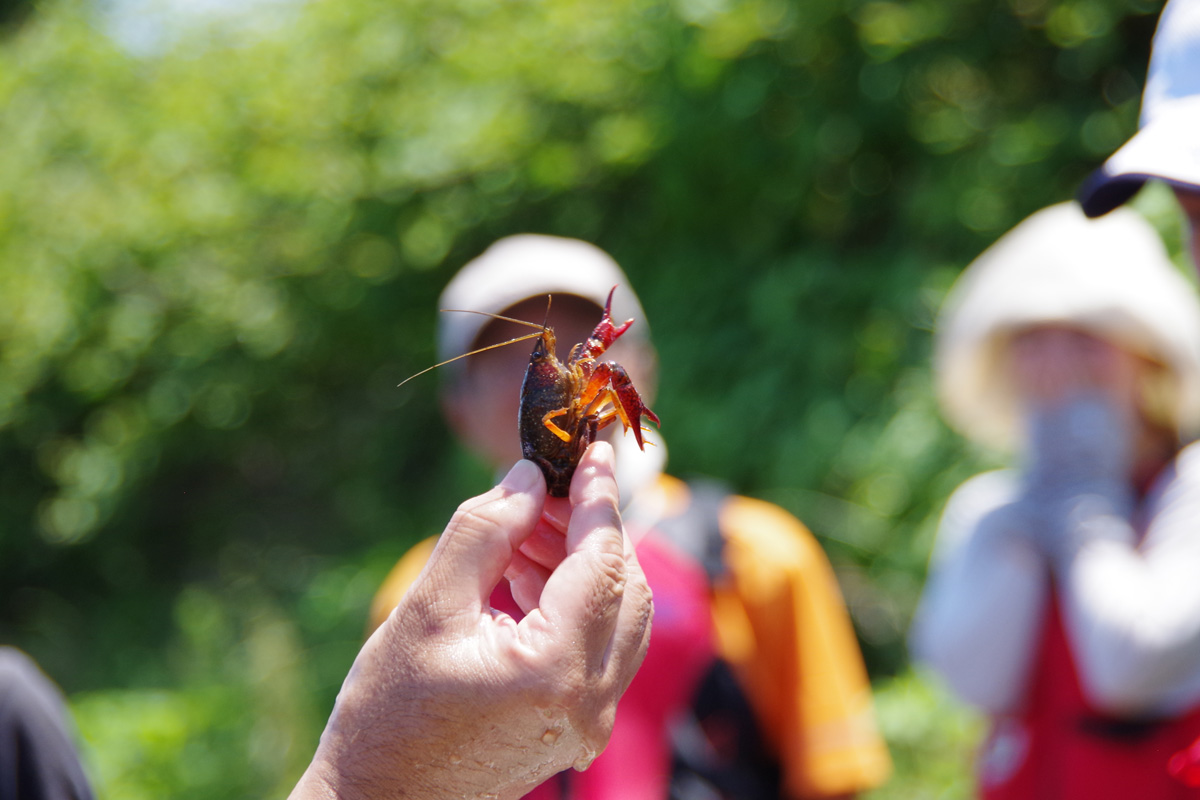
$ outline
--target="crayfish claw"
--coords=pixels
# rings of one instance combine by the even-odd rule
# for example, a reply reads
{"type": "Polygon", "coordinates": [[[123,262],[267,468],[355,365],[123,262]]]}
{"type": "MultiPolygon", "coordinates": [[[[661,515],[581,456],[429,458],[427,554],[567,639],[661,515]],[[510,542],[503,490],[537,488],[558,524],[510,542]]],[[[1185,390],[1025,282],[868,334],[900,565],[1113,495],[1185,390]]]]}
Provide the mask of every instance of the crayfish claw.
{"type": "Polygon", "coordinates": [[[585,355],[595,358],[604,352],[633,324],[634,320],[630,318],[619,326],[615,325],[611,317],[611,305],[614,294],[617,287],[615,285],[608,295],[601,320],[588,338],[583,349],[585,355]]]}
{"type": "Polygon", "coordinates": [[[624,369],[618,367],[619,375],[614,377],[612,390],[617,400],[617,405],[620,410],[620,416],[627,429],[632,428],[637,442],[640,449],[644,450],[645,444],[642,434],[641,418],[644,416],[656,424],[660,424],[658,416],[642,402],[641,398],[626,374],[624,369]]]}

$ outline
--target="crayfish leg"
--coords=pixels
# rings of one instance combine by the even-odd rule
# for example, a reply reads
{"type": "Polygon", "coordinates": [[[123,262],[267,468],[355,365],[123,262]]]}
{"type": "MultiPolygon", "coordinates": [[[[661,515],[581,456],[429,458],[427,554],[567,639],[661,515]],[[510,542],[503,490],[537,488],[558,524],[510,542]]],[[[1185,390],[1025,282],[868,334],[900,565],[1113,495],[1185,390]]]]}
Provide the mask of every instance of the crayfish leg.
{"type": "MultiPolygon", "coordinates": [[[[609,361],[596,364],[586,386],[580,396],[579,402],[585,405],[586,413],[592,413],[606,402],[610,402],[626,430],[633,429],[639,448],[644,449],[640,420],[643,415],[656,424],[661,424],[657,415],[643,403],[625,368],[613,361],[609,361]]],[[[606,419],[604,425],[612,421],[606,419]]]]}
{"type": "Polygon", "coordinates": [[[565,407],[547,412],[543,417],[542,423],[547,430],[565,443],[571,443],[571,435],[556,424],[553,420],[558,417],[565,415],[569,411],[565,407]]]}
{"type": "MultiPolygon", "coordinates": [[[[597,422],[597,430],[602,430],[615,421],[620,420],[624,426],[625,422],[624,416],[615,409],[620,408],[619,404],[614,404],[606,410],[594,417],[597,422]]],[[[644,434],[653,431],[650,427],[643,425],[639,425],[636,429],[644,434]]],[[[653,446],[655,442],[644,439],[643,444],[653,446]]],[[[626,430],[633,429],[634,425],[625,425],[626,430]]]]}

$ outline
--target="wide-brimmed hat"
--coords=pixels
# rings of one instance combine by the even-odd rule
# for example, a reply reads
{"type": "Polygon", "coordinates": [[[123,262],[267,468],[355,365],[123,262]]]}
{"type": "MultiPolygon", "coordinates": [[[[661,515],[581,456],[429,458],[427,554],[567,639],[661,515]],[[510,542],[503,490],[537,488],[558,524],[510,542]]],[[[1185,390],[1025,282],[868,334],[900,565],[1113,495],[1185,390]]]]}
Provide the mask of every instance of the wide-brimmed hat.
{"type": "MultiPolygon", "coordinates": [[[[619,323],[631,318],[637,321],[624,335],[627,340],[647,339],[648,328],[641,305],[626,276],[612,257],[596,246],[581,240],[536,234],[521,234],[500,239],[463,267],[447,285],[439,299],[439,308],[500,313],[523,300],[555,293],[566,293],[587,299],[602,308],[615,285],[611,317],[619,323]]],[[[447,313],[439,315],[437,337],[439,361],[451,358],[467,351],[489,319],[478,314],[447,313]]]]}
{"type": "Polygon", "coordinates": [[[967,437],[1002,449],[1015,449],[1021,439],[1018,402],[1008,379],[1006,352],[1013,333],[1037,325],[1064,325],[1083,330],[1165,366],[1168,421],[1184,435],[1200,430],[1200,304],[1192,287],[1172,264],[1156,231],[1139,214],[1124,208],[1096,220],[1088,219],[1074,201],[1049,207],[1027,218],[973,261],[949,293],[939,319],[934,361],[939,398],[946,419],[967,437]]]}
{"type": "Polygon", "coordinates": [[[1078,194],[1085,214],[1095,218],[1128,201],[1148,179],[1158,179],[1176,186],[1200,190],[1200,0],[1169,0],[1161,15],[1153,41],[1147,80],[1142,101],[1139,131],[1084,182],[1078,194]]]}

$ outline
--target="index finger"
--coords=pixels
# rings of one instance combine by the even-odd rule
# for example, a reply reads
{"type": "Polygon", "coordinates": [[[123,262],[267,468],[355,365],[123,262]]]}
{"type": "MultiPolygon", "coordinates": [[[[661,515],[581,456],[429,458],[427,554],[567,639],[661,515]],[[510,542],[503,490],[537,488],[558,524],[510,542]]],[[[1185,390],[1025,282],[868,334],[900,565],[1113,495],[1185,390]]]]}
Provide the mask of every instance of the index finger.
{"type": "Polygon", "coordinates": [[[545,484],[540,471],[532,462],[523,460],[517,463],[498,486],[486,493],[461,504],[437,543],[434,551],[421,574],[414,583],[410,593],[431,592],[437,597],[439,607],[460,612],[482,612],[489,608],[489,598],[516,550],[535,527],[545,498],[545,484]]]}

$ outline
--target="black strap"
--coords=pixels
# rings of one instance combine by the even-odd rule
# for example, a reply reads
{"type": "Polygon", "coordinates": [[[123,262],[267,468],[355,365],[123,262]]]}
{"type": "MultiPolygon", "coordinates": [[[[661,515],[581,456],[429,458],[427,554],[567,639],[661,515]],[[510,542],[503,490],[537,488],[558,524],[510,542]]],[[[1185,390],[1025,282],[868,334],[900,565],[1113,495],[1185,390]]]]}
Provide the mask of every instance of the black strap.
{"type": "Polygon", "coordinates": [[[756,717],[739,683],[726,662],[718,659],[712,665],[699,686],[688,713],[682,716],[672,728],[673,767],[669,800],[777,800],[781,795],[781,769],[765,745],[756,717]]]}
{"type": "Polygon", "coordinates": [[[721,482],[707,478],[688,480],[690,499],[687,507],[678,515],[661,520],[655,526],[656,533],[662,536],[676,548],[691,558],[705,570],[711,586],[725,573],[724,552],[724,539],[720,526],[720,510],[731,494],[729,488],[721,482]]]}
{"type": "MultiPolygon", "coordinates": [[[[717,658],[705,674],[686,713],[680,715],[672,729],[673,767],[669,800],[776,800],[780,795],[780,770],[765,746],[756,717],[740,685],[727,664],[717,658]]],[[[712,586],[727,572],[724,554],[725,539],[720,524],[720,511],[733,493],[725,483],[706,478],[688,480],[690,500],[686,509],[676,516],[658,521],[654,531],[703,568],[712,586]]]]}

